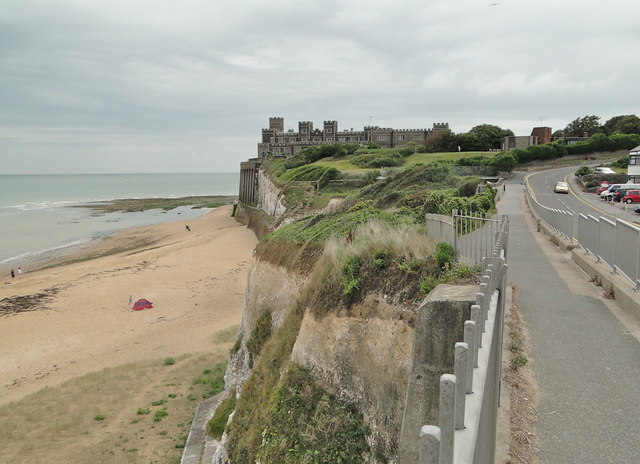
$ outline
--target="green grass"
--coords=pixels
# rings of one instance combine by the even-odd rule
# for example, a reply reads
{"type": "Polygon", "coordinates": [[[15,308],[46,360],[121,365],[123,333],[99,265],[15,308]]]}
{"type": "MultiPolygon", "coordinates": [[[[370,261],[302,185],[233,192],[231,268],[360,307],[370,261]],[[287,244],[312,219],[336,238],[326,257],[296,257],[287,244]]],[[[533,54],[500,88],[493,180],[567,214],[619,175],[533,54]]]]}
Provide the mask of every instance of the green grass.
{"type": "MultiPolygon", "coordinates": [[[[497,152],[444,152],[440,153],[415,153],[405,158],[405,163],[402,167],[407,167],[419,164],[426,164],[435,161],[445,160],[446,161],[455,161],[459,159],[476,156],[483,156],[490,157],[494,156],[497,152]]],[[[327,158],[317,161],[311,164],[326,167],[332,167],[337,169],[343,173],[354,175],[363,175],[372,170],[360,168],[352,164],[350,160],[356,155],[349,155],[349,156],[338,158],[327,158]]],[[[378,149],[374,150],[367,150],[367,153],[378,153],[383,154],[388,152],[399,151],[399,149],[378,149]]]]}

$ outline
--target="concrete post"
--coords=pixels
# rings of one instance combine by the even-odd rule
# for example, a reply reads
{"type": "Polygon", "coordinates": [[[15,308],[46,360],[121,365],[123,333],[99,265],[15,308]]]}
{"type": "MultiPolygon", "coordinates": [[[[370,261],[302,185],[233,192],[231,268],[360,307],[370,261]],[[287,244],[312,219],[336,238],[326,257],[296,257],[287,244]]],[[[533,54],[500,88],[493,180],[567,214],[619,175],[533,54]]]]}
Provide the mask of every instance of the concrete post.
{"type": "Polygon", "coordinates": [[[484,321],[488,319],[488,313],[492,295],[490,294],[489,285],[482,283],[480,285],[480,293],[484,294],[483,302],[481,306],[482,312],[482,331],[485,332],[484,321]]]}
{"type": "Polygon", "coordinates": [[[421,428],[420,432],[419,461],[420,464],[439,464],[440,447],[441,437],[441,432],[439,426],[426,425],[421,428]]]}
{"type": "Polygon", "coordinates": [[[456,342],[455,348],[454,374],[456,378],[455,402],[456,406],[455,413],[455,429],[460,430],[464,428],[465,409],[466,381],[468,346],[465,342],[456,342]]]}
{"type": "Polygon", "coordinates": [[[475,323],[472,321],[465,321],[464,328],[464,343],[466,343],[470,351],[468,352],[467,357],[466,389],[467,394],[473,393],[472,385],[473,383],[474,354],[475,338],[475,323]]]}
{"type": "Polygon", "coordinates": [[[456,376],[449,374],[443,374],[440,379],[439,412],[439,426],[441,431],[440,464],[453,464],[454,440],[455,393],[456,383],[456,376]]]}
{"type": "MultiPolygon", "coordinates": [[[[481,309],[481,314],[482,316],[480,320],[480,329],[483,334],[485,331],[485,322],[486,320],[484,307],[485,309],[485,294],[480,292],[479,292],[477,293],[476,294],[476,305],[478,305],[481,309]]],[[[487,313],[487,319],[488,317],[488,311],[487,313]]]]}
{"type": "Polygon", "coordinates": [[[479,305],[471,305],[471,320],[475,323],[476,329],[475,335],[474,360],[474,367],[478,367],[478,349],[482,347],[482,335],[481,326],[482,328],[481,319],[482,315],[481,313],[481,309],[479,305]]]}

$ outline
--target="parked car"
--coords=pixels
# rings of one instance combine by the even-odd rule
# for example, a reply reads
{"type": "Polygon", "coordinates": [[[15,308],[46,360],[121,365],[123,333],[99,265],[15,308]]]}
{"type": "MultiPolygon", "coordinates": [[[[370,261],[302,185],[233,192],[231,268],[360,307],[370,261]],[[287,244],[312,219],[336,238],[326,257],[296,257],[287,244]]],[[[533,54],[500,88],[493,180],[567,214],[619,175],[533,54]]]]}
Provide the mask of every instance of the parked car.
{"type": "Polygon", "coordinates": [[[612,196],[612,200],[616,202],[621,202],[627,193],[628,192],[632,190],[637,189],[637,187],[628,188],[623,186],[615,192],[614,192],[612,196]]]}
{"type": "Polygon", "coordinates": [[[639,213],[640,213],[640,206],[639,206],[635,208],[634,211],[634,212],[639,213]]]}
{"type": "Polygon", "coordinates": [[[559,193],[564,193],[568,194],[569,192],[569,187],[567,183],[565,182],[560,181],[558,182],[557,182],[554,188],[554,192],[559,193]]]}
{"type": "Polygon", "coordinates": [[[610,182],[606,181],[602,181],[600,186],[598,189],[597,193],[598,195],[602,193],[604,191],[610,188],[611,184],[610,182]]]}
{"type": "Polygon", "coordinates": [[[614,195],[618,190],[623,189],[629,190],[632,189],[640,189],[640,184],[612,184],[609,189],[605,191],[600,194],[601,199],[608,201],[614,200],[614,195]]]}
{"type": "Polygon", "coordinates": [[[615,174],[616,172],[612,169],[608,167],[597,167],[593,170],[598,174],[615,174]]]}
{"type": "Polygon", "coordinates": [[[628,190],[622,200],[623,201],[628,204],[639,202],[640,202],[640,190],[628,190]]]}

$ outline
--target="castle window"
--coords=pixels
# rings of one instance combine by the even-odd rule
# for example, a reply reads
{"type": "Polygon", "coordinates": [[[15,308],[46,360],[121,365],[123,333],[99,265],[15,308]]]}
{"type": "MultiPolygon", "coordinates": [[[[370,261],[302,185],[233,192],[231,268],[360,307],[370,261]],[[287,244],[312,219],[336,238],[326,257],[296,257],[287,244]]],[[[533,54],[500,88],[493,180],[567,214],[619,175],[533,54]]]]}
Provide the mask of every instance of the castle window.
{"type": "Polygon", "coordinates": [[[332,128],[327,128],[326,131],[327,134],[332,134],[333,132],[332,128]]]}
{"type": "Polygon", "coordinates": [[[376,138],[377,141],[389,141],[390,139],[390,135],[386,134],[382,135],[377,135],[376,138]]]}
{"type": "Polygon", "coordinates": [[[405,135],[403,134],[396,134],[396,140],[400,141],[404,141],[405,139],[405,135]]]}

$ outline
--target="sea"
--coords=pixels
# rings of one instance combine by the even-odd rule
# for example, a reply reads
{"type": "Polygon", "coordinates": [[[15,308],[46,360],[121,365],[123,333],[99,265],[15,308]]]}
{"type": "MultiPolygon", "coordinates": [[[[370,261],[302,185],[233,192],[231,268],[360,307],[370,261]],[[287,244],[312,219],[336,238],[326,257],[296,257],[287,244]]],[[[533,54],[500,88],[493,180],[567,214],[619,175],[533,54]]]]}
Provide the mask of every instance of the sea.
{"type": "Polygon", "coordinates": [[[193,218],[206,213],[209,209],[195,209],[188,207],[180,207],[170,211],[153,210],[126,213],[118,212],[96,215],[92,209],[77,206],[97,201],[120,199],[149,198],[173,198],[206,195],[237,195],[240,173],[180,173],[176,174],[104,174],[0,175],[0,270],[3,276],[11,269],[24,268],[30,263],[61,254],[118,231],[135,227],[193,218]]]}

